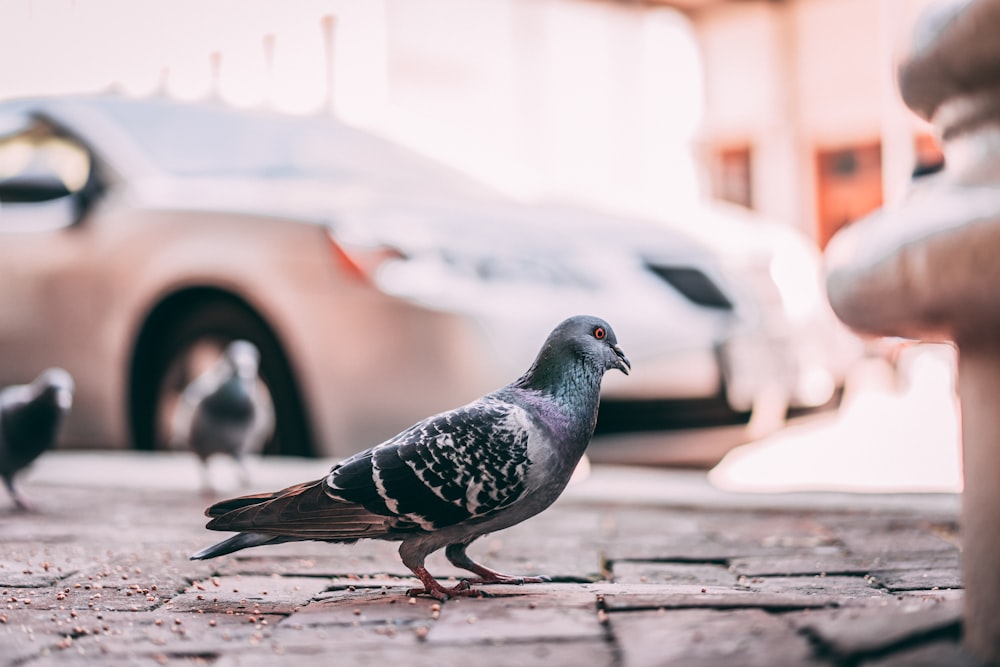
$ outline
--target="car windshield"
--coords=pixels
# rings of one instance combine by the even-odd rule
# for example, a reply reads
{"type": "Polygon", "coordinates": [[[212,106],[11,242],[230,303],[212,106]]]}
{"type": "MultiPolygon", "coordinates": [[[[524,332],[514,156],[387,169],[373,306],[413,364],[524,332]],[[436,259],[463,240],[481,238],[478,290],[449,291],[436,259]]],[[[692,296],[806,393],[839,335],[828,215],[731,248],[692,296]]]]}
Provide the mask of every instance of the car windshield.
{"type": "Polygon", "coordinates": [[[178,104],[163,100],[127,100],[110,98],[95,100],[95,104],[132,138],[141,150],[163,170],[180,177],[209,177],[302,178],[374,181],[393,184],[436,188],[444,185],[486,191],[486,187],[446,167],[372,134],[347,126],[329,117],[295,117],[263,112],[241,111],[219,106],[178,104]]]}

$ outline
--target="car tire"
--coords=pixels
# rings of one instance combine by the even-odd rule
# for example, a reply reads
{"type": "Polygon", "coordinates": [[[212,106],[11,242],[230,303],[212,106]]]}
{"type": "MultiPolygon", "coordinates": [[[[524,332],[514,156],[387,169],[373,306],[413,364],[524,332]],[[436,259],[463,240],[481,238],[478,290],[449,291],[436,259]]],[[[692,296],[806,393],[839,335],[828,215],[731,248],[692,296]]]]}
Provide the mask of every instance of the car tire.
{"type": "Polygon", "coordinates": [[[133,375],[132,402],[134,443],[138,449],[171,449],[168,426],[176,399],[188,382],[196,377],[200,370],[191,367],[190,356],[206,357],[205,351],[216,350],[215,358],[231,340],[242,339],[253,343],[261,353],[260,377],[272,399],[275,416],[274,435],[264,444],[263,455],[310,456],[314,454],[309,426],[294,378],[282,349],[269,327],[246,306],[233,300],[213,300],[200,300],[184,308],[182,316],[172,321],[153,336],[137,359],[142,364],[133,375]]]}

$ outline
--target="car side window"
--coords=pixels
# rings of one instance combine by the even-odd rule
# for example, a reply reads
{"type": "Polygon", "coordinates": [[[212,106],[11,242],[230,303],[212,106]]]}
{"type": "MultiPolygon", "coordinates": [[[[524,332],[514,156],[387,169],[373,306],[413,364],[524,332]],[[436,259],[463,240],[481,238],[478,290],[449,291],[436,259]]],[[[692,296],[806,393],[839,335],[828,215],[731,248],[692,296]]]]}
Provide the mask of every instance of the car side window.
{"type": "Polygon", "coordinates": [[[90,174],[91,162],[88,151],[76,141],[62,134],[51,124],[40,118],[26,118],[20,123],[10,122],[0,123],[0,127],[13,125],[16,129],[0,135],[0,233],[45,231],[70,226],[76,221],[77,207],[73,197],[85,187],[90,174]]]}

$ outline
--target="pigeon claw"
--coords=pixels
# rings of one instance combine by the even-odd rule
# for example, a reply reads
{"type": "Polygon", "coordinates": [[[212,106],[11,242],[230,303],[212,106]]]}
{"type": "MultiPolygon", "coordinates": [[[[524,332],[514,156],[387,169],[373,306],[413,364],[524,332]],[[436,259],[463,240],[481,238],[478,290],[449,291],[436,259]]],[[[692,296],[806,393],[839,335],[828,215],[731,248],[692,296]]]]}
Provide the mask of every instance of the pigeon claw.
{"type": "Polygon", "coordinates": [[[463,580],[451,588],[438,585],[429,587],[411,588],[406,593],[408,597],[424,596],[428,596],[443,602],[456,597],[474,597],[478,598],[493,597],[485,592],[471,587],[471,583],[467,580],[463,580]]]}

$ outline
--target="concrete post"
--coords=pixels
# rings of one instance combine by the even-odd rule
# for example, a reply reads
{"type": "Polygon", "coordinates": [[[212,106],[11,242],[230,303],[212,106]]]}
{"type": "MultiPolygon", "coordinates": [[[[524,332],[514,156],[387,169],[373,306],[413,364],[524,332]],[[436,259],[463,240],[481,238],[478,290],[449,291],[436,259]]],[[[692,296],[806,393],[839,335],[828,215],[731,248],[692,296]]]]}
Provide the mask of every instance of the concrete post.
{"type": "Polygon", "coordinates": [[[964,641],[973,654],[994,664],[1000,662],[1000,513],[1000,380],[1000,336],[995,341],[960,346],[959,387],[962,402],[963,458],[965,477],[962,520],[963,550],[963,572],[965,595],[964,641]]]}
{"type": "Polygon", "coordinates": [[[965,590],[964,644],[976,658],[990,665],[1000,665],[1000,38],[1000,0],[951,0],[931,5],[915,29],[912,51],[899,67],[900,92],[911,109],[933,123],[942,138],[946,164],[944,172],[919,179],[898,207],[887,208],[838,232],[827,249],[827,287],[834,310],[849,325],[863,332],[928,340],[952,340],[959,348],[959,387],[962,415],[965,486],[962,513],[963,571],[965,590]]]}

